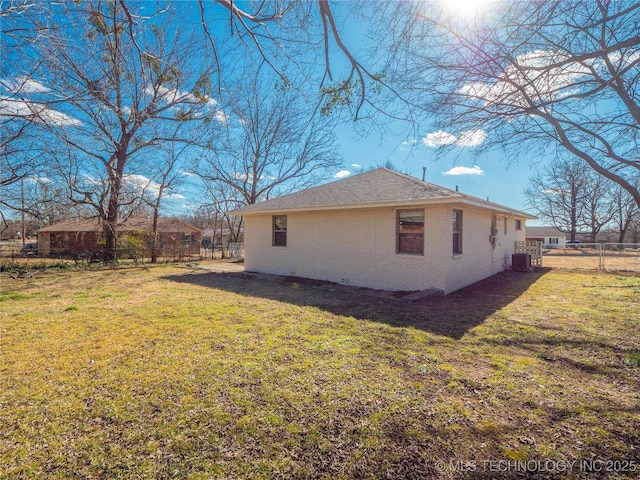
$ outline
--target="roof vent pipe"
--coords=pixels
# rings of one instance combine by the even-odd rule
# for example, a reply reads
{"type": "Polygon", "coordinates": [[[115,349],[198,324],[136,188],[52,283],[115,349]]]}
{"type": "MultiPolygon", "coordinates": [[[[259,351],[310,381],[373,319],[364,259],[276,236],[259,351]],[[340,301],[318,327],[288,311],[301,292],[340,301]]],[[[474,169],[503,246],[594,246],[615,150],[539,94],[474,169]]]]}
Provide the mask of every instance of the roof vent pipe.
{"type": "Polygon", "coordinates": [[[422,181],[425,181],[427,167],[425,166],[423,166],[423,170],[422,181]]]}

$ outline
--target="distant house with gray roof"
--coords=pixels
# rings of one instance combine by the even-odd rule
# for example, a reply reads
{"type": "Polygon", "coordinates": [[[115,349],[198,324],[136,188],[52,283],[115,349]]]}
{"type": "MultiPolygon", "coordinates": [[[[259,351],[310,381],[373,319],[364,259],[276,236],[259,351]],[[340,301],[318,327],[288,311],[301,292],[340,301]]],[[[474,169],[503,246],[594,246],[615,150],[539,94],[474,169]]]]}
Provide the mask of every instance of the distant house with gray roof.
{"type": "Polygon", "coordinates": [[[384,168],[371,171],[252,205],[230,212],[245,217],[245,270],[280,275],[304,277],[363,287],[392,290],[416,290],[435,289],[448,293],[509,268],[516,241],[525,241],[525,220],[537,218],[524,212],[448,189],[384,168]]]}
{"type": "Polygon", "coordinates": [[[528,241],[537,241],[542,243],[543,248],[565,248],[567,240],[567,233],[563,232],[558,228],[551,226],[529,226],[527,229],[527,234],[526,236],[528,241]]]}

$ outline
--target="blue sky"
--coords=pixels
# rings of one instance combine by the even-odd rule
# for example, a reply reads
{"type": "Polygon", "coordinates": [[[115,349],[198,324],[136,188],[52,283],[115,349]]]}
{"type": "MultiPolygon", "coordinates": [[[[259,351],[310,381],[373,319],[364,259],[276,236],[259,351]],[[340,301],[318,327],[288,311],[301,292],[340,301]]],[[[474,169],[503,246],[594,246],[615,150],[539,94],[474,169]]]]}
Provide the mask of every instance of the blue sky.
{"type": "MultiPolygon", "coordinates": [[[[398,123],[392,124],[380,135],[377,130],[364,137],[357,134],[354,123],[343,122],[335,129],[344,164],[341,168],[327,174],[323,181],[335,180],[389,162],[401,171],[420,179],[426,166],[426,181],[453,189],[514,208],[534,213],[528,206],[524,191],[531,175],[553,157],[519,155],[517,161],[507,153],[491,148],[496,140],[490,131],[479,130],[466,131],[456,138],[437,124],[422,124],[409,136],[410,127],[398,123]],[[484,154],[474,155],[481,144],[484,154]]],[[[3,71],[0,81],[0,114],[7,116],[30,116],[35,110],[41,120],[70,130],[82,126],[82,121],[57,98],[53,108],[38,102],[38,98],[47,96],[50,92],[46,78],[32,77],[30,71],[21,71],[22,62],[15,62],[16,72],[3,71]],[[17,98],[9,98],[17,90],[22,92],[17,98]],[[21,97],[32,98],[29,103],[21,97]]],[[[371,73],[384,73],[384,64],[376,65],[376,52],[367,57],[367,21],[359,23],[348,16],[351,3],[334,0],[331,4],[339,24],[338,28],[347,47],[371,73]]],[[[196,178],[185,173],[183,184],[165,198],[164,211],[172,216],[186,214],[208,200],[196,188],[199,182],[196,178]]],[[[497,0],[425,0],[421,5],[443,9],[460,18],[500,11],[497,0]]],[[[324,69],[322,45],[317,43],[314,50],[297,51],[295,58],[305,58],[303,63],[290,62],[286,66],[309,75],[309,97],[317,92],[324,69]]],[[[569,92],[576,81],[589,71],[575,66],[569,69],[559,69],[544,76],[542,80],[553,87],[549,95],[562,96],[569,92]]],[[[216,2],[206,2],[212,35],[219,38],[222,46],[229,40],[228,13],[216,2]]],[[[182,25],[188,30],[202,31],[197,2],[174,3],[182,25]]],[[[464,84],[463,89],[490,102],[496,92],[509,92],[508,82],[497,82],[464,84]]],[[[534,50],[518,54],[517,62],[532,67],[532,72],[557,58],[558,52],[534,50]]],[[[330,48],[331,66],[335,83],[348,77],[350,65],[333,44],[330,48]]],[[[124,180],[135,187],[145,187],[153,194],[156,186],[146,172],[132,171],[126,174],[124,180]]],[[[233,64],[254,65],[254,57],[247,54],[235,56],[238,51],[229,50],[233,64]]],[[[214,97],[210,103],[222,117],[216,119],[222,124],[228,123],[222,100],[219,105],[214,97]]],[[[632,50],[627,53],[626,62],[637,61],[639,52],[632,50]]],[[[166,96],[189,96],[188,92],[168,90],[166,96]]],[[[310,45],[295,36],[293,44],[310,45]]],[[[240,1],[233,4],[250,8],[252,4],[240,1]]],[[[234,74],[230,74],[229,85],[235,81],[234,74]]],[[[145,7],[152,6],[151,2],[138,4],[145,7]]],[[[97,181],[84,172],[90,182],[97,181]]],[[[378,5],[372,1],[364,6],[378,5]]]]}
{"type": "MultiPolygon", "coordinates": [[[[432,129],[425,131],[421,138],[413,138],[405,139],[401,136],[386,135],[382,138],[375,134],[365,138],[358,137],[348,127],[340,131],[339,140],[344,155],[345,169],[338,176],[356,173],[360,170],[390,162],[399,170],[422,179],[423,167],[427,167],[425,180],[454,190],[458,186],[461,192],[505,205],[512,208],[528,211],[526,198],[523,192],[528,183],[531,162],[521,159],[519,163],[511,163],[497,153],[486,154],[478,158],[473,154],[473,147],[456,147],[447,153],[440,152],[438,148],[427,146],[424,140],[427,135],[439,131],[432,129]]],[[[491,141],[489,132],[486,141],[491,141]]]]}
{"type": "MultiPolygon", "coordinates": [[[[325,181],[330,181],[390,162],[399,170],[419,178],[423,176],[423,167],[427,167],[426,177],[427,181],[453,189],[457,186],[461,192],[490,200],[517,209],[528,210],[523,191],[527,184],[530,173],[530,162],[522,158],[519,164],[511,163],[497,153],[477,157],[473,155],[474,144],[481,142],[491,142],[491,132],[486,132],[478,137],[474,131],[468,138],[455,138],[442,131],[435,125],[426,125],[414,136],[406,136],[407,128],[400,124],[392,125],[382,136],[377,132],[364,137],[356,133],[355,124],[343,123],[336,130],[339,148],[342,152],[344,164],[343,168],[328,175],[325,181]],[[443,143],[452,144],[446,154],[442,152],[436,146],[443,143]]],[[[194,187],[200,182],[195,178],[185,176],[183,184],[170,197],[165,199],[164,208],[167,213],[174,215],[188,214],[190,209],[202,203],[203,199],[194,187]]],[[[357,29],[342,29],[343,39],[354,52],[364,49],[365,27],[357,29]]],[[[46,92],[47,86],[30,79],[23,82],[22,89],[34,93],[46,92]]],[[[54,122],[66,124],[77,120],[56,111],[50,111],[54,122]]],[[[336,3],[338,9],[349,5],[336,3]]],[[[140,177],[141,184],[149,180],[140,177]]],[[[463,6],[466,13],[469,6],[463,6]]]]}
{"type": "MultiPolygon", "coordinates": [[[[334,179],[389,162],[400,171],[419,178],[423,176],[423,167],[427,167],[425,180],[452,189],[458,187],[461,192],[508,206],[535,214],[528,206],[524,192],[533,168],[539,168],[539,158],[528,159],[521,156],[518,163],[505,157],[499,151],[475,156],[474,144],[488,144],[492,141],[491,132],[478,131],[470,132],[467,138],[456,138],[445,132],[437,125],[422,125],[415,135],[407,135],[407,125],[398,122],[391,124],[384,134],[373,133],[365,137],[358,135],[354,124],[341,125],[337,132],[344,159],[344,169],[334,179]],[[445,151],[438,147],[439,144],[450,144],[445,151]]],[[[428,0],[430,8],[441,7],[443,12],[457,17],[463,21],[471,19],[476,15],[490,14],[497,6],[497,0],[428,0]]],[[[350,25],[342,30],[343,42],[357,54],[366,51],[363,41],[366,37],[366,25],[350,25]]],[[[339,9],[349,2],[333,4],[339,9]]]]}
{"type": "MultiPolygon", "coordinates": [[[[527,205],[527,201],[523,192],[527,185],[533,163],[521,158],[519,163],[510,162],[496,152],[478,157],[473,153],[473,147],[456,147],[447,153],[443,153],[436,148],[428,146],[423,140],[428,134],[438,130],[429,129],[419,138],[406,138],[402,135],[390,133],[382,136],[376,133],[364,137],[356,133],[354,126],[346,122],[337,129],[338,144],[343,156],[344,165],[326,178],[326,181],[334,181],[389,162],[400,171],[418,178],[422,178],[423,166],[427,167],[425,180],[455,190],[457,185],[460,192],[471,195],[517,209],[535,214],[527,205]]],[[[178,197],[165,200],[165,207],[176,214],[199,204],[198,200],[193,194],[192,188],[200,184],[196,177],[185,178],[178,197]]],[[[485,141],[491,141],[489,133],[485,141]]],[[[528,221],[528,225],[539,222],[528,221]]]]}

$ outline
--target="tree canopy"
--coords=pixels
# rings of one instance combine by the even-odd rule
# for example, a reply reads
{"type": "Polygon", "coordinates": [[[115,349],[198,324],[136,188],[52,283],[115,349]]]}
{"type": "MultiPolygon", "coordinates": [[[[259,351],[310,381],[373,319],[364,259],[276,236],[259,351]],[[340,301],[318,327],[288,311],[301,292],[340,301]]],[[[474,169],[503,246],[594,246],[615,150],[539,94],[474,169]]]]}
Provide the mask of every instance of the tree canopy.
{"type": "Polygon", "coordinates": [[[640,130],[640,3],[626,1],[607,1],[556,0],[540,2],[500,2],[492,5],[491,10],[468,20],[438,11],[428,2],[417,2],[401,14],[405,21],[396,20],[391,42],[387,46],[389,54],[389,72],[398,82],[398,88],[413,106],[440,123],[442,130],[431,139],[435,144],[446,145],[461,141],[478,146],[480,152],[497,148],[509,153],[555,157],[558,151],[568,152],[575,161],[583,162],[599,174],[620,185],[640,204],[637,180],[640,175],[640,150],[637,143],[640,130]]]}
{"type": "MultiPolygon", "coordinates": [[[[296,140],[280,134],[279,154],[271,157],[269,171],[248,168],[248,158],[266,144],[263,127],[274,111],[305,111],[277,121],[297,133],[299,147],[328,133],[321,119],[343,111],[369,127],[391,119],[439,127],[427,140],[433,146],[473,145],[479,153],[498,149],[506,160],[535,156],[549,160],[568,152],[570,161],[580,162],[622,188],[640,205],[640,152],[637,144],[640,125],[640,3],[627,0],[554,0],[535,2],[496,1],[474,16],[462,16],[446,9],[443,2],[332,2],[328,0],[249,2],[202,0],[192,3],[113,1],[51,3],[23,0],[5,4],[1,7],[3,56],[0,102],[0,119],[3,129],[0,186],[54,166],[72,204],[91,206],[113,232],[122,211],[140,201],[125,184],[132,178],[162,178],[161,170],[150,168],[163,143],[190,143],[209,152],[209,178],[235,188],[243,183],[245,202],[317,181],[315,168],[288,169],[298,154],[291,148],[296,140]],[[263,80],[247,86],[247,77],[269,70],[269,86],[263,80]],[[205,143],[191,133],[202,127],[210,133],[205,143]],[[284,179],[265,190],[265,178],[284,179]]],[[[317,165],[334,166],[336,157],[320,156],[317,165]]],[[[115,232],[107,244],[115,245],[115,232]]]]}

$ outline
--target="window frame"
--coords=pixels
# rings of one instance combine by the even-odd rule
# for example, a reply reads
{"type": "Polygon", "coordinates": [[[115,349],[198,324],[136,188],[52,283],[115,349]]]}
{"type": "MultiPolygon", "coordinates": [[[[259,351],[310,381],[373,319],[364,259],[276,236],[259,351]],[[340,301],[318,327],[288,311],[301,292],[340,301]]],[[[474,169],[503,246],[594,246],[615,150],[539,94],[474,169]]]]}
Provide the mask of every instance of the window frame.
{"type": "Polygon", "coordinates": [[[287,215],[272,215],[272,247],[287,247],[287,234],[288,220],[287,215]],[[284,229],[281,225],[278,226],[277,218],[284,218],[284,229]],[[282,236],[284,240],[282,244],[282,236]]]}
{"type": "Polygon", "coordinates": [[[396,254],[409,255],[415,255],[424,256],[425,230],[425,208],[416,208],[414,209],[400,209],[396,210],[396,254]],[[404,213],[420,213],[422,217],[422,232],[401,232],[401,215],[404,213]],[[414,239],[412,243],[414,246],[419,245],[419,249],[414,249],[411,251],[406,251],[401,249],[402,245],[407,243],[401,241],[401,238],[412,238],[414,239]],[[421,238],[421,241],[417,241],[418,238],[421,238]]]}
{"type": "Polygon", "coordinates": [[[463,252],[463,211],[458,209],[453,209],[452,224],[452,255],[461,255],[463,252]]]}
{"type": "Polygon", "coordinates": [[[516,219],[515,222],[515,230],[518,231],[522,230],[522,220],[520,219],[516,219]]]}

